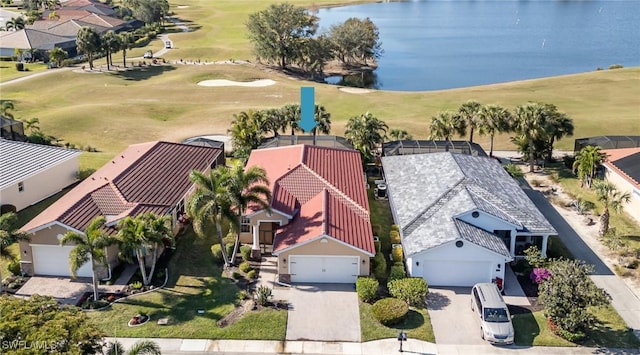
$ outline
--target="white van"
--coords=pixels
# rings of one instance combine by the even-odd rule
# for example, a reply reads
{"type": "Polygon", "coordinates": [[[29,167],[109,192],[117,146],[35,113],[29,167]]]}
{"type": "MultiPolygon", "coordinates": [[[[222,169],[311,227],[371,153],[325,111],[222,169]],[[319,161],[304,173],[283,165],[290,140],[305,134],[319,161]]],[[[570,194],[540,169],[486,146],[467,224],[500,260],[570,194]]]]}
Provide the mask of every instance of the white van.
{"type": "Polygon", "coordinates": [[[514,330],[510,313],[497,287],[494,283],[481,283],[473,286],[471,296],[471,307],[480,323],[481,338],[493,344],[513,344],[514,340],[514,330]]]}

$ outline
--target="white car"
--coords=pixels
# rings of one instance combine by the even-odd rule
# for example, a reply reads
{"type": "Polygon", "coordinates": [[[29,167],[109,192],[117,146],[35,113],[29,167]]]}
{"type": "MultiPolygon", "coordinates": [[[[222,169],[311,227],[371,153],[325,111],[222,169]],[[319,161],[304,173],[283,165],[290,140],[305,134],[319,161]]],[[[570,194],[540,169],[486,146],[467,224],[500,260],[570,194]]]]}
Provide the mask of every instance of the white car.
{"type": "Polygon", "coordinates": [[[480,330],[481,338],[493,344],[500,345],[513,344],[514,340],[514,330],[512,322],[512,317],[497,287],[494,283],[481,283],[476,285],[472,288],[471,303],[471,307],[480,323],[480,330]]]}
{"type": "Polygon", "coordinates": [[[153,52],[150,50],[149,50],[144,53],[143,58],[148,59],[154,58],[153,57],[153,52]]]}

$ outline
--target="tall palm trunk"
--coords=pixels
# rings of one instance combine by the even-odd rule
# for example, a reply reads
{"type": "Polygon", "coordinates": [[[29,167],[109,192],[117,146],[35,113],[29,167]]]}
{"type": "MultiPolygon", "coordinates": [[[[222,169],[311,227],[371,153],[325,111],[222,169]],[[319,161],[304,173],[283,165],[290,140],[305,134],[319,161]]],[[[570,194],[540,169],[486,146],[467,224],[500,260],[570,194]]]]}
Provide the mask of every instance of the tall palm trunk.
{"type": "Polygon", "coordinates": [[[553,136],[551,136],[549,144],[546,160],[549,162],[551,162],[553,158],[553,146],[555,142],[555,137],[553,136]]]}
{"type": "Polygon", "coordinates": [[[494,134],[491,134],[490,137],[490,152],[489,157],[493,157],[494,141],[494,134]]]}
{"type": "Polygon", "coordinates": [[[529,161],[529,172],[534,172],[535,159],[534,158],[534,144],[533,139],[531,135],[528,135],[528,139],[529,161]]]}
{"type": "Polygon", "coordinates": [[[139,266],[143,280],[143,285],[148,285],[148,281],[146,271],[146,267],[144,259],[140,250],[138,249],[136,252],[137,259],[139,264],[139,266]]]}
{"type": "Polygon", "coordinates": [[[157,243],[154,243],[154,246],[152,256],[152,264],[148,279],[149,283],[150,283],[153,278],[153,277],[155,270],[157,258],[157,251],[158,247],[157,243]]]}
{"type": "Polygon", "coordinates": [[[123,48],[122,53],[123,51],[123,65],[126,69],[126,49],[123,48]]]}
{"type": "Polygon", "coordinates": [[[220,221],[216,221],[216,228],[219,242],[221,246],[221,250],[223,257],[225,265],[225,268],[229,266],[230,265],[230,261],[226,252],[226,248],[224,244],[222,233],[222,230],[220,221]]]}
{"type": "Polygon", "coordinates": [[[98,280],[96,276],[97,271],[95,261],[94,263],[92,259],[92,279],[94,295],[94,301],[98,301],[99,297],[98,286],[98,280]]]}
{"type": "Polygon", "coordinates": [[[603,237],[609,230],[610,215],[608,207],[605,207],[605,208],[600,218],[600,224],[599,233],[600,237],[603,237]]]}
{"type": "MultiPolygon", "coordinates": [[[[235,232],[236,235],[234,247],[230,261],[231,261],[232,265],[235,264],[236,256],[237,252],[239,248],[240,240],[240,235],[241,229],[242,228],[238,227],[238,229],[236,233],[235,232]]],[[[240,216],[238,219],[238,226],[242,226],[241,225],[242,221],[241,211],[239,211],[238,214],[240,216]]]]}
{"type": "Polygon", "coordinates": [[[470,133],[469,142],[472,143],[473,143],[474,132],[474,128],[472,126],[470,129],[470,133]]]}

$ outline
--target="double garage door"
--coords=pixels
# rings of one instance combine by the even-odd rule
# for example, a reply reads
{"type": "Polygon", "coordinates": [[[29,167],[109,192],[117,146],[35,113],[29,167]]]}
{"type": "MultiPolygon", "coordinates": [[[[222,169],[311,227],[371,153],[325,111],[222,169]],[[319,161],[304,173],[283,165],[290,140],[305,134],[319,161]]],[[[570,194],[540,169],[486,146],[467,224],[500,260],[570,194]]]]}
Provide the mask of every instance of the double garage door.
{"type": "Polygon", "coordinates": [[[491,282],[491,278],[492,272],[491,268],[493,264],[491,262],[479,261],[420,261],[423,266],[423,277],[427,282],[429,286],[463,286],[470,287],[478,283],[487,282],[491,282]]]}
{"type": "MultiPolygon", "coordinates": [[[[75,247],[73,246],[41,245],[31,245],[33,255],[34,271],[36,275],[67,276],[71,276],[71,273],[69,263],[69,253],[75,247]]],[[[76,271],[76,277],[92,277],[91,261],[89,261],[76,271]]]]}
{"type": "Polygon", "coordinates": [[[289,258],[289,268],[292,282],[303,283],[355,283],[359,273],[359,268],[360,258],[356,256],[327,256],[305,255],[291,255],[289,258]]]}

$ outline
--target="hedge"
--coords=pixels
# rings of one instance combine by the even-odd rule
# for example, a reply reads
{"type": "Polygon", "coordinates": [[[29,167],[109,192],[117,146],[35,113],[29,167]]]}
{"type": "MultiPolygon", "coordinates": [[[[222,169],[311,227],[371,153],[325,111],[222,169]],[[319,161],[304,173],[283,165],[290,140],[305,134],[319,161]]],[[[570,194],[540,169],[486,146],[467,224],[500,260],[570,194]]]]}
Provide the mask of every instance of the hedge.
{"type": "Polygon", "coordinates": [[[402,279],[406,277],[406,272],[404,264],[401,262],[397,262],[392,265],[389,276],[389,280],[391,280],[402,279]]]}
{"type": "Polygon", "coordinates": [[[399,231],[397,231],[393,230],[389,232],[390,240],[391,244],[400,244],[401,242],[400,235],[399,231]]]}
{"type": "Polygon", "coordinates": [[[385,298],[374,303],[371,309],[374,316],[380,323],[387,326],[397,324],[405,318],[409,310],[408,304],[402,300],[395,298],[385,298]]]}
{"type": "Polygon", "coordinates": [[[397,247],[392,248],[392,258],[394,262],[402,262],[403,258],[403,250],[401,246],[397,246],[397,247]]]}
{"type": "Polygon", "coordinates": [[[377,279],[382,280],[386,279],[387,277],[387,264],[384,255],[380,252],[375,255],[373,262],[374,260],[374,274],[377,279]]]}
{"type": "Polygon", "coordinates": [[[392,296],[402,300],[409,304],[416,306],[423,306],[428,292],[428,287],[426,282],[424,279],[416,277],[412,277],[410,278],[398,279],[390,281],[387,285],[390,293],[392,296]]]}
{"type": "Polygon", "coordinates": [[[220,264],[224,262],[223,258],[222,251],[220,244],[215,244],[211,246],[211,251],[215,262],[220,264]]]}
{"type": "Polygon", "coordinates": [[[254,269],[252,267],[246,260],[239,265],[239,268],[242,272],[247,273],[252,270],[254,269]]]}
{"type": "Polygon", "coordinates": [[[240,246],[240,252],[243,260],[246,261],[250,259],[252,247],[248,245],[244,245],[240,246]]]}
{"type": "Polygon", "coordinates": [[[376,296],[379,285],[379,283],[376,279],[369,277],[359,277],[356,282],[356,290],[359,297],[363,302],[370,302],[374,300],[376,296]]]}

